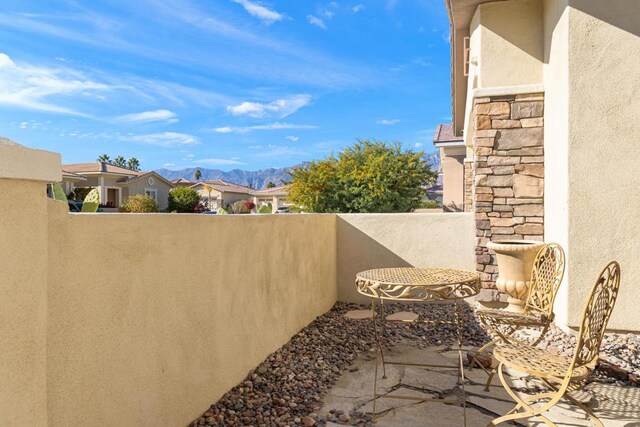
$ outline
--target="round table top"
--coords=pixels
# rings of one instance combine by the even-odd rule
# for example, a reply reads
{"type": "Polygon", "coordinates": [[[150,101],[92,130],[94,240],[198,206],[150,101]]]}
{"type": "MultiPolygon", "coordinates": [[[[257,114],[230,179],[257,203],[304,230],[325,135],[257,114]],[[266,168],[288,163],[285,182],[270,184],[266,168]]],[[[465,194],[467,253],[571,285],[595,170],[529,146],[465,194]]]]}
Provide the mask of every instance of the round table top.
{"type": "Polygon", "coordinates": [[[356,284],[358,292],[366,296],[384,299],[410,301],[434,301],[453,300],[470,297],[477,294],[480,289],[480,279],[478,273],[469,271],[443,268],[380,268],[361,272],[356,275],[356,284]]]}

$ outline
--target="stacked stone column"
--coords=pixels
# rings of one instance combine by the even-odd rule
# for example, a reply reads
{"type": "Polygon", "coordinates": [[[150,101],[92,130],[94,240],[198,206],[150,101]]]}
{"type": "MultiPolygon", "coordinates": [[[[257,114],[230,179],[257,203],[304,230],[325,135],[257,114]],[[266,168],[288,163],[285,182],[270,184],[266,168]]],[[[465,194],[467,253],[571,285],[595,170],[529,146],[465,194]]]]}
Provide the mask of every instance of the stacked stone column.
{"type": "Polygon", "coordinates": [[[495,255],[490,254],[486,245],[489,241],[506,240],[544,240],[544,209],[543,205],[544,187],[543,94],[518,95],[476,98],[474,102],[474,133],[473,138],[474,160],[472,169],[473,179],[473,208],[476,220],[476,251],[477,269],[480,273],[484,290],[479,300],[498,300],[497,291],[493,291],[497,274],[497,266],[495,255]]]}

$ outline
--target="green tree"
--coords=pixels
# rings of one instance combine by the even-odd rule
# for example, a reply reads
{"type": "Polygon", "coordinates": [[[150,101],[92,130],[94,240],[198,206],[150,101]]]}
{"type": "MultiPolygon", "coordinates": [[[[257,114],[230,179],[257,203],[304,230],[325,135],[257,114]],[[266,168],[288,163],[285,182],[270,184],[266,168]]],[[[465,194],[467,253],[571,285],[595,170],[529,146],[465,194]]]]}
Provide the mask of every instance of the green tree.
{"type": "Polygon", "coordinates": [[[127,162],[127,168],[135,171],[139,171],[140,165],[140,163],[138,159],[134,157],[131,157],[127,162]]]}
{"type": "Polygon", "coordinates": [[[117,166],[125,168],[127,166],[127,162],[125,158],[122,156],[118,156],[114,159],[113,163],[116,167],[117,166]]]}
{"type": "Polygon", "coordinates": [[[197,181],[199,181],[202,175],[201,171],[198,169],[197,168],[194,174],[194,179],[197,181]]]}
{"type": "Polygon", "coordinates": [[[339,153],[337,157],[333,155],[323,161],[315,161],[292,170],[292,179],[289,194],[290,201],[308,211],[317,212],[408,212],[420,206],[421,200],[426,193],[425,189],[434,183],[437,175],[422,157],[424,153],[410,150],[403,150],[400,143],[389,144],[377,141],[358,140],[356,144],[339,153]]]}
{"type": "Polygon", "coordinates": [[[177,187],[169,192],[168,201],[168,209],[170,212],[175,211],[180,213],[191,212],[195,211],[200,201],[200,197],[198,193],[195,189],[188,187],[177,187]]]}
{"type": "Polygon", "coordinates": [[[276,186],[276,184],[270,181],[266,184],[266,188],[275,188],[276,186]]]}
{"type": "Polygon", "coordinates": [[[103,155],[98,156],[97,161],[99,162],[103,162],[110,163],[111,161],[110,156],[106,154],[101,154],[103,155]]]}
{"type": "Polygon", "coordinates": [[[212,185],[204,183],[203,185],[202,183],[202,187],[208,194],[208,206],[207,206],[209,210],[213,210],[212,209],[211,195],[213,191],[216,191],[215,187],[212,185]]]}

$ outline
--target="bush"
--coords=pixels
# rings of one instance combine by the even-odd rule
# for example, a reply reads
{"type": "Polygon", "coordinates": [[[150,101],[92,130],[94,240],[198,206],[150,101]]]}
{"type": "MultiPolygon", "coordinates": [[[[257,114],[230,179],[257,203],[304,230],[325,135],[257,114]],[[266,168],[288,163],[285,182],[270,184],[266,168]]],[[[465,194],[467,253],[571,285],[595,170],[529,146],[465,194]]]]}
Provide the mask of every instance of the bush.
{"type": "Polygon", "coordinates": [[[170,212],[175,211],[181,213],[192,212],[196,212],[200,202],[200,197],[198,193],[195,189],[188,187],[178,187],[170,191],[168,199],[168,209],[170,212]]]}
{"type": "Polygon", "coordinates": [[[142,195],[141,194],[137,195],[131,196],[124,201],[119,207],[119,212],[128,213],[153,213],[158,211],[158,205],[155,199],[147,195],[142,195]]]}
{"type": "Polygon", "coordinates": [[[362,140],[339,153],[337,157],[332,155],[325,160],[315,161],[292,170],[292,180],[289,190],[289,201],[311,212],[343,212],[364,213],[409,212],[420,206],[421,199],[426,193],[424,189],[434,183],[437,175],[423,158],[423,153],[410,150],[403,150],[399,143],[387,144],[382,142],[362,140]]]}
{"type": "Polygon", "coordinates": [[[436,209],[441,207],[439,202],[436,200],[423,200],[421,203],[420,208],[427,209],[436,209]]]}
{"type": "Polygon", "coordinates": [[[258,211],[259,214],[271,214],[272,212],[272,205],[273,204],[269,203],[261,206],[258,211]]]}

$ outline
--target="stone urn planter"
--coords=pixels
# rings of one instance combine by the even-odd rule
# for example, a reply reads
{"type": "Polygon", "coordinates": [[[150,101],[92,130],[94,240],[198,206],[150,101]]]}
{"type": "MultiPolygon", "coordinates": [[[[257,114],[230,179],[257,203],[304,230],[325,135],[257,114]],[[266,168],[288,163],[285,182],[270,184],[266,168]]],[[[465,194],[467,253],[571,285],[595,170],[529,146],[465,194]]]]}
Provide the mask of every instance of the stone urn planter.
{"type": "Polygon", "coordinates": [[[497,254],[498,272],[498,278],[496,281],[496,286],[499,291],[508,295],[508,306],[505,310],[516,312],[522,312],[525,304],[529,289],[531,272],[535,258],[540,249],[544,246],[544,242],[524,240],[516,240],[506,241],[501,241],[489,242],[486,246],[497,254]]]}

